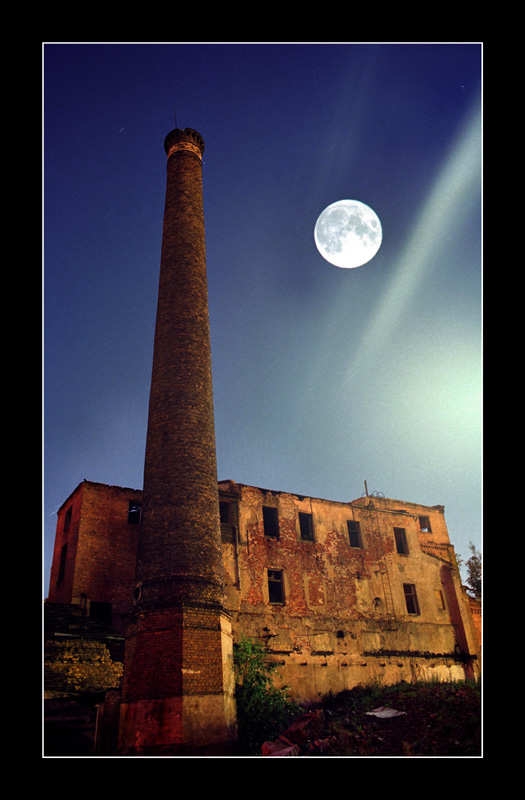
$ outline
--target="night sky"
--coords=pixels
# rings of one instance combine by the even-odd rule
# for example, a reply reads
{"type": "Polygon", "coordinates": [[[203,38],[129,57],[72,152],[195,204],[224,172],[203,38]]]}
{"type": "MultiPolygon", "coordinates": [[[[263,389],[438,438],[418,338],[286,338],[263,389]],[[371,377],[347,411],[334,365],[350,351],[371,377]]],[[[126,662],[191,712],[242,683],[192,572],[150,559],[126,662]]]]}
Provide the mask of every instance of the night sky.
{"type": "Polygon", "coordinates": [[[43,46],[44,324],[44,590],[47,594],[58,508],[83,479],[141,489],[142,484],[166,178],[165,135],[175,127],[197,129],[205,139],[203,174],[218,470],[219,479],[339,501],[355,500],[367,490],[400,500],[443,506],[451,540],[463,560],[470,558],[469,541],[481,550],[481,44],[323,44],[56,44],[43,46]],[[314,224],[325,207],[340,199],[358,199],[373,208],[381,220],[384,241],[373,260],[358,269],[340,269],[324,261],[314,245],[314,224]]]}

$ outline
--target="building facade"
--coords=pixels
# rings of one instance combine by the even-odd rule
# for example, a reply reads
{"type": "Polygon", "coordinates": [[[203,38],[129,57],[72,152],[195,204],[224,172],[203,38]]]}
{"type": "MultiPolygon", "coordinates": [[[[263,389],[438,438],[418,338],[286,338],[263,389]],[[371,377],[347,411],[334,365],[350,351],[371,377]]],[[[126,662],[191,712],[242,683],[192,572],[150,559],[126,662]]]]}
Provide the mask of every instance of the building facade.
{"type": "MultiPolygon", "coordinates": [[[[442,506],[428,506],[371,495],[348,502],[332,501],[223,481],[218,487],[224,587],[234,643],[244,636],[264,644],[268,658],[278,664],[276,683],[289,686],[298,701],[316,702],[325,694],[379,681],[387,684],[401,681],[478,679],[480,672],[480,642],[468,597],[463,589],[442,506]]],[[[124,634],[136,587],[135,572],[142,497],[141,491],[83,481],[59,509],[48,602],[83,607],[88,614],[124,634]]]]}

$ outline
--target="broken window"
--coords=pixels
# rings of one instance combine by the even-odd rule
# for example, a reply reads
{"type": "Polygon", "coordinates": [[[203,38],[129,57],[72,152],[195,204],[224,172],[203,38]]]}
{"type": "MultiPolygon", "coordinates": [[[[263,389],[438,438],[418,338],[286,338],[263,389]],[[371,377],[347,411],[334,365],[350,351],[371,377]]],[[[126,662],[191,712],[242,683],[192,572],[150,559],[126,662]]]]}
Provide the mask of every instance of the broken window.
{"type": "Polygon", "coordinates": [[[264,534],[267,536],[278,539],[279,537],[279,532],[278,511],[276,507],[267,506],[263,506],[263,514],[264,534]]]}
{"type": "Polygon", "coordinates": [[[301,539],[308,541],[313,541],[314,539],[313,531],[312,514],[304,512],[299,512],[299,519],[301,539]]]}
{"type": "Polygon", "coordinates": [[[66,512],[64,522],[64,531],[68,530],[70,526],[72,514],[72,507],[69,507],[66,512]]]}
{"type": "Polygon", "coordinates": [[[139,524],[140,522],[141,504],[134,501],[129,501],[128,512],[128,523],[133,524],[139,524]]]}
{"type": "Polygon", "coordinates": [[[270,603],[284,603],[284,597],[283,574],[281,570],[268,570],[268,585],[269,599],[270,603]]]}
{"type": "Polygon", "coordinates": [[[396,547],[398,553],[407,555],[409,552],[406,531],[404,528],[400,528],[394,527],[394,532],[396,547]]]}
{"type": "Polygon", "coordinates": [[[362,547],[360,530],[360,526],[359,522],[352,520],[348,520],[347,523],[349,537],[350,547],[360,548],[362,547]]]}
{"type": "Polygon", "coordinates": [[[430,520],[428,516],[419,516],[419,520],[420,530],[423,532],[431,532],[430,520]]]}
{"type": "Polygon", "coordinates": [[[420,613],[416,590],[415,584],[403,584],[404,591],[407,611],[410,614],[419,615],[420,613]]]}

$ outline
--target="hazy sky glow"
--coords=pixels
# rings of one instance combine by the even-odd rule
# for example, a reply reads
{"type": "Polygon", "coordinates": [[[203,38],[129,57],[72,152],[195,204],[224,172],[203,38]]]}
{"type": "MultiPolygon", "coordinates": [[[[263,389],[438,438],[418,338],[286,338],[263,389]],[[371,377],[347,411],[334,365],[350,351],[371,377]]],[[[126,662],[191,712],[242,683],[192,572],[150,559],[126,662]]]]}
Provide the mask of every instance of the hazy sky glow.
{"type": "Polygon", "coordinates": [[[44,46],[44,557],[44,583],[47,590],[58,507],[83,479],[141,489],[159,269],[166,168],[163,138],[176,124],[197,129],[206,141],[203,170],[216,429],[219,478],[346,502],[369,489],[400,500],[443,505],[451,539],[461,557],[469,558],[468,542],[481,543],[481,124],[481,46],[474,44],[240,44],[52,44],[44,46]],[[373,207],[382,224],[383,240],[377,256],[359,269],[340,269],[325,262],[314,244],[314,226],[322,209],[346,197],[373,207]]]}

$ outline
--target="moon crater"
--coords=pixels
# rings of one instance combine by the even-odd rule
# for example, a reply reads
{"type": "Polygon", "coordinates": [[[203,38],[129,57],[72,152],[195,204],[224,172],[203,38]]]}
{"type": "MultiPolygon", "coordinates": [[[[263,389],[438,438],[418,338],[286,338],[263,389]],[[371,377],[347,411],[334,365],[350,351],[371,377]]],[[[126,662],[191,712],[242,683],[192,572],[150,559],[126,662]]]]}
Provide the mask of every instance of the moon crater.
{"type": "Polygon", "coordinates": [[[343,268],[353,268],[361,266],[369,261],[375,256],[381,245],[382,239],[382,229],[380,221],[376,213],[368,206],[360,201],[352,200],[340,200],[327,207],[319,216],[315,226],[314,235],[316,246],[323,258],[333,265],[343,268]]]}

